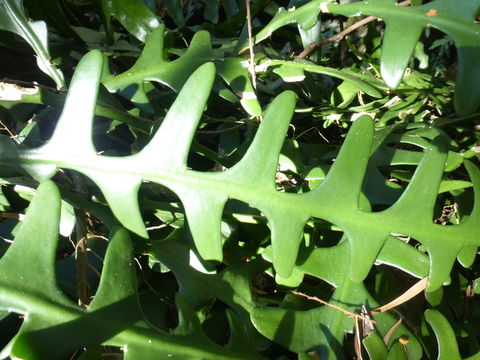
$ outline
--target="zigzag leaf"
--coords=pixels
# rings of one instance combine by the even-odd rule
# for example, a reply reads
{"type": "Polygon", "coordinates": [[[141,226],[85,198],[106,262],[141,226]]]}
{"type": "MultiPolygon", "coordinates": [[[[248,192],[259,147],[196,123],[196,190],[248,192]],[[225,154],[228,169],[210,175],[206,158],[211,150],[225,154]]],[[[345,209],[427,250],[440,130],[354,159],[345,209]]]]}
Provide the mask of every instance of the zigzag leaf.
{"type": "Polygon", "coordinates": [[[190,75],[202,64],[213,61],[217,63],[219,74],[232,89],[240,94],[242,106],[252,115],[257,116],[261,115],[261,109],[257,99],[246,68],[238,58],[230,58],[216,57],[212,48],[209,32],[203,31],[196,32],[186,52],[177,59],[167,63],[163,58],[164,25],[160,25],[147,36],[145,47],[141,55],[133,66],[128,70],[121,74],[114,76],[105,71],[103,78],[104,85],[112,92],[120,91],[133,101],[147,110],[151,111],[144,83],[148,81],[154,81],[165,85],[178,92],[184,85],[190,75]]]}
{"type": "MultiPolygon", "coordinates": [[[[183,359],[193,359],[217,357],[224,359],[263,359],[250,349],[228,349],[212,343],[203,333],[198,318],[188,304],[179,296],[176,301],[180,312],[180,323],[174,334],[167,334],[146,323],[139,304],[132,244],[127,231],[118,227],[113,231],[107,251],[99,287],[92,303],[85,309],[78,306],[61,292],[56,285],[54,269],[60,211],[60,194],[54,183],[47,180],[39,186],[19,232],[10,248],[0,261],[0,303],[1,309],[24,314],[25,318],[19,332],[10,344],[9,353],[12,358],[35,359],[62,359],[76,350],[93,345],[105,344],[122,347],[125,351],[125,359],[131,359],[176,356],[183,359]]],[[[232,326],[238,327],[233,319],[232,326]]],[[[240,336],[235,328],[236,337],[240,336]]]]}
{"type": "MultiPolygon", "coordinates": [[[[161,241],[153,241],[149,254],[168,267],[174,274],[179,284],[179,294],[186,299],[191,306],[196,307],[204,303],[209,299],[216,298],[229,306],[235,314],[235,318],[231,320],[233,324],[240,321],[248,336],[243,335],[243,332],[236,334],[242,343],[253,342],[260,348],[265,345],[265,340],[255,329],[250,320],[250,313],[255,306],[254,298],[251,289],[251,280],[254,274],[260,273],[266,269],[266,264],[260,259],[246,263],[234,264],[231,258],[228,268],[215,274],[206,274],[198,271],[188,265],[191,249],[187,243],[181,231],[175,231],[168,238],[161,241]]],[[[231,345],[235,347],[236,340],[232,339],[231,345]]]]}
{"type": "MultiPolygon", "coordinates": [[[[135,196],[140,181],[149,181],[165,185],[176,193],[184,204],[197,250],[205,259],[221,261],[220,218],[225,201],[230,198],[243,201],[258,209],[266,215],[272,231],[273,266],[280,277],[287,278],[291,275],[301,240],[302,229],[309,217],[317,217],[328,221],[343,229],[348,236],[351,248],[349,271],[351,280],[357,282],[364,279],[389,235],[393,233],[410,236],[426,246],[432,259],[428,288],[431,292],[440,287],[447,278],[456,256],[466,247],[478,246],[479,221],[478,194],[474,211],[467,220],[459,225],[445,227],[432,223],[432,209],[438,190],[447,152],[441,140],[434,140],[426,150],[412,181],[400,199],[387,210],[380,212],[362,211],[359,206],[359,198],[372,147],[374,134],[372,121],[367,115],[355,121],[324,183],[308,193],[301,194],[283,193],[275,190],[274,180],[278,155],[295,103],[295,95],[286,91],[275,99],[268,109],[249,150],[237,164],[224,172],[212,173],[193,171],[186,168],[185,159],[188,147],[212,83],[215,67],[209,62],[201,66],[189,79],[177,98],[164,122],[145,149],[133,155],[119,158],[103,156],[94,154],[87,140],[74,140],[78,133],[68,132],[68,122],[77,121],[75,115],[80,107],[85,114],[93,114],[95,102],[78,104],[69,99],[56,132],[48,144],[38,149],[18,150],[4,144],[6,151],[1,160],[4,165],[16,164],[34,175],[50,176],[55,168],[74,169],[87,175],[103,189],[116,217],[129,229],[145,237],[145,233],[135,196]],[[118,194],[107,189],[113,181],[118,194]],[[70,139],[76,145],[76,149],[68,148],[70,139]],[[285,223],[285,216],[292,221],[285,223]],[[129,207],[122,206],[126,201],[129,207]],[[86,150],[77,152],[78,148],[86,150]]],[[[102,68],[102,56],[94,51],[85,56],[80,63],[72,85],[70,99],[75,99],[78,93],[95,93],[99,72],[91,68],[102,68]],[[85,75],[90,81],[81,80],[85,75]]],[[[479,191],[478,168],[466,162],[475,191],[479,191]]],[[[77,131],[85,136],[92,119],[85,120],[77,131]]]]}
{"type": "MultiPolygon", "coordinates": [[[[208,62],[215,62],[218,74],[240,98],[240,103],[250,115],[260,116],[262,111],[251,82],[247,67],[246,60],[238,57],[226,57],[222,52],[212,50],[209,32],[203,31],[196,32],[189,47],[184,53],[180,53],[180,57],[168,63],[162,58],[165,26],[161,25],[153,31],[147,38],[144,50],[134,65],[128,70],[123,73],[114,76],[109,73],[108,68],[104,70],[102,82],[111,92],[119,91],[144,109],[150,111],[149,100],[145,88],[145,82],[150,81],[158,82],[167,86],[178,92],[184,85],[190,75],[200,66],[208,62]]],[[[356,76],[343,71],[307,63],[302,63],[273,60],[269,64],[278,71],[287,68],[293,68],[340,78],[355,85],[362,91],[376,97],[380,96],[378,90],[356,76]]]]}

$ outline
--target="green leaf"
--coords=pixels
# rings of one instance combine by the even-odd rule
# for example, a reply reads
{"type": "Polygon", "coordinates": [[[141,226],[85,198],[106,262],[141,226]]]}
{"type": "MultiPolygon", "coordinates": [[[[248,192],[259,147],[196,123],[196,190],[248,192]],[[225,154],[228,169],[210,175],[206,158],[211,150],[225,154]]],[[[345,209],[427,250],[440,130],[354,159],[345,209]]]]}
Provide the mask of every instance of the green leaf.
{"type": "Polygon", "coordinates": [[[256,96],[255,92],[251,83],[249,80],[249,76],[245,62],[237,58],[227,58],[222,61],[217,61],[216,65],[218,73],[230,87],[232,91],[233,91],[239,95],[241,99],[240,101],[242,105],[249,114],[257,117],[262,114],[262,110],[256,96]]]}
{"type": "Polygon", "coordinates": [[[185,17],[183,11],[182,5],[183,5],[181,1],[177,0],[165,0],[164,5],[169,14],[172,18],[176,25],[180,27],[185,25],[185,17]]]}
{"type": "Polygon", "coordinates": [[[112,92],[121,91],[134,102],[145,107],[151,111],[144,83],[148,81],[158,82],[169,87],[177,92],[182,88],[190,75],[199,67],[208,62],[215,61],[219,74],[232,89],[239,94],[242,104],[247,112],[255,117],[261,115],[261,109],[250,81],[247,69],[239,58],[216,58],[211,46],[210,35],[205,31],[196,32],[187,50],[178,58],[170,62],[165,61],[162,56],[163,52],[164,34],[165,28],[162,24],[147,37],[145,47],[141,55],[132,67],[124,73],[115,76],[103,73],[102,83],[112,92]]]}
{"type": "Polygon", "coordinates": [[[363,343],[371,360],[382,360],[388,358],[388,351],[385,344],[382,339],[377,332],[371,332],[367,337],[363,339],[363,343]]]}
{"type": "Polygon", "coordinates": [[[248,338],[257,341],[257,334],[250,322],[250,313],[255,305],[251,290],[251,278],[253,274],[265,270],[265,265],[255,261],[245,264],[233,265],[221,272],[214,274],[206,274],[198,271],[189,265],[192,250],[187,244],[179,229],[170,235],[167,239],[153,242],[149,253],[172,271],[177,279],[180,288],[179,292],[188,302],[192,306],[196,307],[213,297],[217,298],[229,306],[235,313],[246,328],[250,330],[248,338]]]}
{"type": "Polygon", "coordinates": [[[356,87],[357,91],[362,91],[369,95],[377,98],[381,97],[380,92],[373,86],[356,76],[344,71],[313,64],[307,61],[296,61],[272,60],[268,60],[269,67],[273,67],[273,72],[277,73],[286,82],[296,82],[303,81],[305,77],[304,71],[326,75],[341,79],[350,85],[356,87]]]}
{"type": "Polygon", "coordinates": [[[447,319],[438,311],[433,309],[430,309],[425,312],[425,318],[428,323],[433,329],[437,338],[438,348],[438,360],[449,359],[455,360],[457,359],[461,359],[455,335],[447,319]]]}
{"type": "Polygon", "coordinates": [[[455,99],[455,107],[458,113],[465,115],[475,112],[478,108],[480,96],[480,85],[474,80],[479,76],[480,62],[480,33],[477,25],[473,21],[480,8],[480,0],[462,0],[454,2],[447,0],[436,0],[424,5],[399,7],[395,2],[374,2],[364,1],[342,5],[328,4],[328,11],[335,13],[350,16],[361,14],[372,15],[382,19],[386,24],[386,30],[383,43],[381,65],[382,75],[387,84],[393,88],[397,87],[401,79],[421,33],[425,27],[432,26],[451,36],[455,42],[458,60],[455,99]]]}
{"type": "MultiPolygon", "coordinates": [[[[119,103],[110,97],[111,95],[100,91],[99,97],[95,109],[95,115],[109,118],[126,124],[144,133],[149,133],[150,126],[149,122],[142,118],[137,117],[124,110],[119,103]]],[[[0,105],[8,108],[14,105],[22,103],[41,104],[47,105],[60,110],[63,108],[65,101],[65,94],[58,94],[43,88],[35,88],[32,90],[29,88],[20,88],[20,91],[16,94],[19,96],[0,100],[0,105]]],[[[36,123],[32,123],[34,126],[36,123]]]]}
{"type": "MultiPolygon", "coordinates": [[[[115,215],[129,229],[142,236],[146,234],[134,196],[141,180],[163,184],[174,191],[183,201],[197,251],[207,259],[220,261],[222,257],[220,231],[220,220],[225,199],[238,199],[263,212],[272,230],[273,266],[281,278],[288,278],[293,270],[305,223],[311,216],[329,221],[346,232],[352,251],[349,261],[349,277],[355,282],[362,281],[368,273],[389,235],[394,233],[412,237],[427,247],[430,258],[429,292],[437,289],[447,279],[456,256],[464,246],[479,245],[478,234],[479,200],[467,221],[457,226],[444,227],[432,223],[433,211],[447,156],[445,140],[440,136],[427,146],[413,178],[399,200],[386,210],[378,212],[363,211],[359,206],[360,195],[372,150],[374,133],[372,120],[365,115],[355,121],[325,181],[313,190],[303,194],[283,193],[276,190],[274,181],[280,151],[295,105],[295,96],[290,92],[284,92],[275,99],[267,110],[254,139],[244,157],[233,167],[223,172],[201,172],[189,170],[186,165],[186,159],[191,141],[213,82],[215,68],[209,62],[195,71],[183,88],[161,126],[143,150],[131,156],[109,157],[96,154],[90,140],[91,120],[95,105],[94,98],[101,67],[101,56],[96,52],[90,52],[79,64],[64,111],[51,140],[42,148],[16,151],[10,147],[1,160],[3,165],[16,164],[38,176],[47,167],[52,175],[54,168],[69,168],[86,174],[103,189],[115,215]],[[83,97],[81,105],[72,101],[77,97],[83,97]],[[108,189],[111,182],[115,182],[115,191],[108,189]],[[83,121],[74,120],[83,113],[83,121]],[[292,221],[287,223],[283,219],[288,216],[292,221]],[[207,209],[211,212],[205,217],[207,209]],[[461,240],[451,241],[453,237],[461,240]]],[[[465,160],[475,191],[479,188],[478,169],[465,160]]]]}
{"type": "MultiPolygon", "coordinates": [[[[163,7],[152,0],[104,2],[105,7],[124,4],[114,16],[124,13],[127,34],[111,33],[113,24],[104,27],[121,42],[106,45],[96,15],[110,18],[112,9],[99,12],[100,0],[95,11],[90,2],[62,2],[61,7],[91,41],[88,46],[102,48],[88,53],[77,64],[68,96],[42,88],[16,88],[16,100],[1,101],[0,117],[6,132],[16,134],[28,122],[18,138],[0,137],[0,168],[3,176],[25,174],[42,181],[24,222],[4,220],[1,224],[0,259],[0,308],[11,310],[20,330],[0,357],[66,359],[80,349],[88,349],[83,358],[98,356],[101,346],[115,346],[124,358],[227,359],[260,358],[258,351],[271,356],[290,356],[279,345],[299,353],[299,358],[313,357],[340,358],[351,355],[350,343],[356,330],[351,316],[337,308],[356,313],[371,310],[403,290],[401,284],[384,284],[391,277],[428,277],[428,307],[449,305],[455,318],[471,320],[458,328],[459,346],[440,329],[444,344],[476,352],[475,307],[463,315],[461,301],[443,295],[442,285],[450,284],[444,294],[464,292],[474,279],[480,229],[480,170],[473,158],[479,138],[468,117],[436,122],[434,113],[450,116],[451,82],[413,71],[398,90],[391,92],[379,79],[380,30],[370,27],[368,35],[349,45],[355,57],[352,68],[328,68],[309,61],[284,61],[285,56],[302,44],[298,35],[323,30],[328,37],[337,25],[317,22],[318,14],[329,9],[352,16],[347,26],[361,14],[385,15],[386,26],[380,69],[389,85],[398,85],[424,28],[432,24],[456,39],[459,69],[456,108],[478,108],[476,73],[461,68],[477,64],[478,37],[472,33],[480,2],[433,0],[424,5],[418,0],[410,7],[399,7],[394,0],[368,0],[337,4],[316,0],[289,11],[280,11],[269,26],[261,26],[266,14],[273,14],[279,5],[263,0],[252,3],[251,18],[259,39],[283,25],[297,24],[275,35],[268,46],[255,46],[257,69],[268,70],[258,74],[258,89],[253,88],[245,56],[232,55],[246,37],[246,26],[237,45],[235,36],[245,21],[244,2],[235,0],[222,3],[229,19],[218,27],[202,22],[203,3],[170,1],[163,5],[181,28],[167,33],[163,24],[150,28],[142,21],[156,15],[146,7],[163,7]],[[104,258],[100,285],[90,305],[82,308],[61,293],[56,283],[65,286],[64,262],[56,263],[67,250],[64,237],[57,252],[59,194],[50,177],[62,184],[61,197],[83,213],[101,219],[88,224],[88,231],[105,234],[105,226],[112,230],[104,258]],[[432,221],[447,199],[460,209],[447,227],[432,221]],[[85,174],[88,192],[77,195],[68,187],[71,173],[85,174]],[[330,144],[313,144],[319,126],[329,124],[338,119],[340,128],[330,127],[325,135],[330,144]],[[322,298],[335,308],[287,293],[284,286],[322,298]],[[339,82],[328,75],[342,80],[332,107],[325,95],[339,82]],[[368,110],[377,121],[367,115],[348,120],[349,114],[368,110]],[[255,121],[245,121],[238,102],[255,121]],[[144,31],[145,47],[140,52],[138,37],[144,31]],[[9,245],[15,223],[19,236],[9,245]],[[174,327],[174,306],[178,311],[179,326],[174,327]],[[470,270],[459,273],[455,261],[470,270]],[[183,40],[192,42],[184,48],[176,48],[183,40]],[[347,107],[356,97],[362,105],[347,107]],[[156,308],[155,297],[167,301],[156,308]],[[284,175],[291,177],[289,188],[282,179],[284,175]],[[152,269],[143,267],[146,254],[152,269]],[[136,259],[129,231],[134,234],[136,259]],[[56,112],[64,108],[57,123],[56,112]],[[97,89],[102,81],[108,88],[97,89]],[[335,105],[343,108],[335,115],[335,105]]],[[[435,348],[418,328],[418,308],[409,304],[387,313],[376,314],[373,332],[363,341],[371,358],[433,358],[435,348]],[[408,316],[400,327],[399,314],[408,316]]],[[[5,216],[14,217],[26,207],[12,185],[26,182],[31,189],[38,183],[24,177],[1,179],[5,216]]],[[[61,52],[63,65],[76,65],[86,44],[69,42],[57,27],[53,44],[61,52]]],[[[322,64],[334,59],[341,49],[333,46],[322,48],[322,64]]],[[[33,5],[25,10],[35,19],[47,19],[50,27],[56,22],[33,5]]],[[[16,44],[14,34],[2,32],[2,45],[16,44]]],[[[63,289],[75,299],[74,279],[63,289]]],[[[207,2],[212,19],[220,4],[207,2]]],[[[448,50],[451,43],[446,41],[433,52],[448,50]]],[[[22,69],[17,78],[29,78],[28,69],[22,69]]],[[[0,325],[3,329],[6,310],[0,310],[0,325]]],[[[1,97],[12,88],[1,83],[1,97]]]]}
{"type": "MultiPolygon", "coordinates": [[[[287,10],[283,8],[280,8],[268,25],[263,28],[254,38],[254,42],[257,43],[271,36],[274,31],[285,25],[295,23],[299,24],[303,30],[308,30],[314,26],[317,22],[317,18],[320,13],[322,7],[322,3],[326,3],[328,0],[313,0],[302,6],[297,9],[294,7],[287,10]]],[[[239,52],[243,52],[248,48],[248,44],[244,43],[240,48],[239,52]]]]}
{"type": "Polygon", "coordinates": [[[41,21],[32,22],[28,20],[24,13],[21,0],[3,0],[0,4],[0,29],[16,33],[23,38],[33,49],[37,56],[37,63],[40,69],[52,78],[55,82],[59,90],[65,88],[65,83],[63,74],[53,63],[48,49],[47,28],[45,22],[41,21]]]}
{"type": "Polygon", "coordinates": [[[33,1],[27,0],[24,2],[24,6],[29,9],[30,14],[37,11],[42,15],[37,15],[47,20],[47,23],[54,24],[55,28],[61,32],[68,35],[76,40],[81,41],[80,37],[78,35],[70,24],[67,18],[63,9],[58,1],[50,0],[41,0],[33,1]]]}
{"type": "Polygon", "coordinates": [[[405,350],[403,345],[399,342],[395,342],[390,351],[388,355],[387,360],[408,360],[408,354],[405,350]]]}
{"type": "Polygon", "coordinates": [[[111,32],[110,16],[113,16],[124,26],[127,31],[141,41],[145,41],[146,37],[153,31],[160,26],[160,22],[152,11],[140,0],[95,0],[98,7],[102,10],[107,29],[111,32]]]}
{"type": "Polygon", "coordinates": [[[2,257],[0,262],[1,286],[4,290],[0,293],[0,306],[5,310],[25,312],[32,306],[30,299],[22,296],[22,292],[28,291],[36,299],[35,304],[40,307],[47,306],[49,299],[67,307],[71,307],[70,301],[58,291],[55,281],[55,277],[52,265],[56,256],[55,247],[47,244],[56,244],[58,233],[58,226],[60,219],[60,195],[55,185],[48,181],[38,187],[34,199],[30,205],[25,218],[13,244],[9,248],[6,254],[2,257]],[[51,203],[48,211],[42,210],[51,203]],[[14,303],[6,307],[7,301],[14,303]],[[43,271],[35,271],[36,267],[43,271]],[[36,239],[36,241],[29,240],[36,239]]]}
{"type": "MultiPolygon", "coordinates": [[[[284,308],[264,307],[256,307],[252,313],[252,321],[258,330],[265,336],[296,352],[302,352],[317,351],[320,357],[342,358],[340,346],[343,342],[345,332],[352,332],[354,327],[353,319],[343,312],[328,306],[323,306],[304,311],[284,308]]],[[[301,248],[295,269],[299,272],[317,277],[335,287],[335,291],[328,302],[350,312],[358,312],[365,303],[372,308],[379,306],[362,284],[353,282],[349,278],[349,266],[348,261],[350,251],[348,243],[345,238],[338,245],[328,248],[301,248]]],[[[428,265],[424,264],[422,268],[417,268],[419,252],[410,246],[393,238],[389,238],[390,249],[386,248],[380,252],[378,259],[382,262],[401,268],[417,277],[425,276],[428,272],[428,265]]],[[[403,336],[412,339],[407,346],[412,358],[420,359],[422,354],[420,345],[402,324],[395,331],[388,344],[390,347],[398,337],[403,336]]],[[[377,330],[383,337],[395,322],[395,318],[387,313],[381,313],[373,317],[377,323],[377,330]]],[[[268,248],[264,253],[264,257],[271,260],[271,252],[268,248]]]]}
{"type": "MultiPolygon", "coordinates": [[[[75,225],[75,219],[74,208],[68,203],[62,200],[61,205],[61,213],[59,231],[61,235],[68,238],[71,234],[75,225]]],[[[35,190],[29,187],[24,186],[20,186],[16,185],[14,189],[16,193],[18,193],[22,198],[26,200],[31,201],[35,193],[35,190]]]]}
{"type": "Polygon", "coordinates": [[[138,293],[131,241],[126,230],[118,227],[113,231],[107,251],[99,287],[91,304],[85,309],[79,307],[59,290],[56,284],[54,268],[56,253],[60,212],[60,193],[52,181],[45,181],[39,186],[22,225],[13,243],[0,261],[0,308],[25,315],[24,321],[9,350],[9,355],[13,358],[38,359],[62,359],[80,348],[103,344],[123,347],[126,351],[125,358],[135,358],[153,355],[186,359],[206,358],[213,356],[228,359],[263,359],[252,351],[248,351],[248,356],[234,350],[230,350],[214,344],[200,334],[199,320],[185,302],[178,301],[181,319],[177,335],[172,335],[159,331],[146,323],[138,302],[138,293]]]}
{"type": "MultiPolygon", "coordinates": [[[[381,67],[382,76],[389,87],[396,88],[400,82],[423,29],[432,26],[444,32],[452,37],[457,48],[458,61],[455,98],[455,108],[460,115],[467,115],[477,111],[480,100],[480,86],[476,80],[479,76],[480,62],[480,33],[474,20],[480,6],[480,0],[464,0],[453,2],[446,0],[436,0],[424,5],[414,6],[397,6],[396,1],[362,1],[343,4],[337,4],[323,0],[314,0],[296,9],[285,10],[281,8],[271,21],[255,37],[255,44],[269,37],[273,32],[281,27],[294,23],[300,24],[305,31],[315,24],[320,11],[329,12],[346,16],[370,15],[381,19],[387,24],[382,48],[381,67]]],[[[249,47],[245,42],[240,48],[243,52],[249,47]]]]}
{"type": "Polygon", "coordinates": [[[394,88],[398,87],[404,74],[416,45],[423,30],[423,26],[413,19],[411,20],[398,17],[389,21],[384,34],[381,59],[381,73],[383,78],[389,87],[394,88]],[[405,27],[410,31],[404,31],[405,27]]]}

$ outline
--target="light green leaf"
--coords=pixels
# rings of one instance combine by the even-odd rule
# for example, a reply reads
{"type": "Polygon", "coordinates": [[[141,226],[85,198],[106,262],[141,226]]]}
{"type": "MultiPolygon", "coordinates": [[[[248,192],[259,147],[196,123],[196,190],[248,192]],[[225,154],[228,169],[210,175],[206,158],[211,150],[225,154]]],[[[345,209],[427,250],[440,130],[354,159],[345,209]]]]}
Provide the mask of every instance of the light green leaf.
{"type": "MultiPolygon", "coordinates": [[[[437,289],[447,279],[456,256],[465,246],[480,245],[478,238],[479,199],[477,195],[475,208],[466,222],[460,225],[444,227],[432,223],[433,210],[447,157],[447,150],[442,137],[426,143],[426,148],[412,180],[400,199],[387,210],[376,212],[364,211],[359,204],[364,179],[372,151],[374,134],[373,121],[366,115],[355,121],[324,182],[311,191],[303,194],[285,193],[276,190],[275,179],[278,159],[295,105],[295,95],[285,91],[275,99],[267,110],[254,139],[244,157],[234,166],[222,172],[202,172],[189,170],[186,165],[186,159],[191,141],[213,82],[214,66],[210,63],[204,64],[189,78],[163,122],[149,144],[141,151],[131,156],[109,157],[95,154],[89,138],[91,119],[95,105],[93,97],[102,65],[99,53],[91,52],[79,63],[69,96],[74,100],[76,91],[90,94],[89,103],[76,104],[68,99],[57,129],[49,143],[40,149],[17,150],[9,146],[0,162],[5,166],[16,164],[37,175],[47,165],[49,170],[63,167],[84,173],[106,190],[110,181],[118,181],[117,192],[105,190],[107,199],[120,221],[137,234],[145,236],[135,196],[140,181],[147,181],[162,184],[174,191],[181,199],[187,211],[187,216],[198,253],[208,259],[221,260],[220,218],[225,199],[238,199],[257,209],[265,215],[272,230],[273,266],[281,278],[288,278],[292,273],[305,222],[311,217],[323,219],[344,230],[353,253],[349,258],[349,274],[351,281],[360,282],[365,278],[390,234],[394,233],[412,237],[427,248],[430,258],[429,292],[437,289]],[[68,125],[80,112],[91,117],[68,125]],[[287,216],[292,220],[288,224],[283,221],[287,216]],[[210,203],[212,211],[205,217],[210,203]],[[126,200],[129,206],[122,207],[126,200]]],[[[479,170],[465,160],[476,194],[479,187],[479,170]]]]}
{"type": "Polygon", "coordinates": [[[418,23],[414,20],[409,20],[402,18],[398,18],[394,21],[389,22],[384,34],[381,59],[381,73],[383,78],[389,87],[393,88],[397,88],[403,77],[411,56],[415,48],[423,29],[423,25],[418,23]],[[410,31],[405,31],[406,27],[410,31]]]}
{"type": "MultiPolygon", "coordinates": [[[[65,237],[69,237],[74,229],[75,223],[75,217],[74,210],[73,206],[66,202],[62,200],[61,205],[61,213],[59,231],[61,235],[65,237]]],[[[35,190],[29,187],[17,185],[14,189],[22,198],[26,200],[31,201],[35,194],[35,190]]]]}
{"type": "Polygon", "coordinates": [[[304,71],[326,75],[341,79],[357,88],[357,91],[362,91],[369,95],[377,98],[381,97],[380,92],[374,87],[365,81],[361,80],[358,76],[353,75],[348,72],[318,65],[312,63],[307,61],[299,61],[269,60],[269,67],[272,67],[274,72],[281,76],[284,81],[289,82],[297,82],[301,81],[305,78],[304,71]]]}
{"type": "Polygon", "coordinates": [[[444,360],[450,359],[454,360],[461,359],[455,335],[447,319],[438,311],[433,309],[430,309],[425,312],[425,318],[428,323],[433,329],[437,338],[438,348],[438,360],[444,360]]]}
{"type": "Polygon", "coordinates": [[[36,304],[40,307],[48,305],[45,301],[51,300],[71,308],[71,303],[64,295],[59,292],[55,282],[55,277],[52,265],[56,256],[55,247],[47,244],[56,244],[58,233],[58,226],[60,219],[60,195],[55,185],[48,181],[38,187],[34,199],[30,205],[25,218],[13,244],[2,258],[0,264],[1,281],[0,286],[4,289],[0,294],[0,306],[5,310],[26,312],[31,305],[29,299],[22,296],[22,291],[31,293],[37,300],[36,304]],[[51,203],[48,211],[43,211],[44,207],[51,203]],[[41,273],[34,268],[42,269],[41,273]],[[11,303],[14,298],[13,304],[5,305],[11,303]],[[35,268],[30,265],[35,264],[35,268]]]}
{"type": "Polygon", "coordinates": [[[382,360],[388,358],[388,351],[385,344],[382,339],[377,332],[371,332],[367,337],[362,340],[363,344],[371,360],[382,360]]]}
{"type": "Polygon", "coordinates": [[[212,50],[210,36],[205,30],[196,32],[187,50],[176,59],[168,63],[162,58],[165,26],[161,25],[147,37],[144,50],[134,65],[124,73],[114,76],[104,72],[102,82],[111,92],[120,91],[134,102],[151,111],[145,87],[145,82],[150,81],[158,82],[169,87],[177,92],[183,87],[188,78],[197,68],[206,63],[214,61],[217,65],[219,74],[231,88],[235,92],[239,94],[241,103],[250,115],[259,116],[262,112],[252,86],[247,69],[243,64],[242,59],[236,58],[217,58],[212,50]]]}
{"type": "MultiPolygon", "coordinates": [[[[265,336],[287,347],[293,351],[317,351],[321,357],[342,357],[339,347],[343,342],[345,332],[352,332],[354,327],[353,320],[340,310],[326,306],[322,306],[311,310],[303,311],[291,309],[267,307],[255,308],[252,314],[252,320],[257,329],[265,336]]],[[[328,248],[315,248],[301,247],[295,268],[296,272],[314,276],[325,281],[336,288],[330,300],[322,299],[349,311],[358,313],[362,305],[368,304],[372,308],[379,306],[366,290],[363,284],[352,282],[349,278],[349,268],[348,261],[350,250],[347,240],[343,238],[338,245],[328,248]]],[[[387,244],[378,256],[379,262],[389,264],[411,273],[415,276],[422,277],[428,273],[428,261],[425,255],[412,247],[393,238],[389,238],[387,244]],[[417,263],[422,258],[423,266],[417,263]]],[[[406,336],[412,340],[407,346],[412,358],[420,359],[422,354],[421,346],[411,335],[406,328],[402,325],[392,334],[388,346],[392,345],[399,336],[406,336]]],[[[380,313],[374,317],[378,325],[377,330],[383,337],[395,322],[395,318],[387,313],[380,313]]],[[[267,249],[262,256],[271,261],[271,250],[267,249]]]]}
{"type": "MultiPolygon", "coordinates": [[[[397,6],[396,1],[362,1],[339,4],[323,0],[314,0],[296,9],[292,8],[288,11],[282,8],[274,17],[255,37],[255,44],[269,37],[273,32],[281,27],[294,23],[300,24],[305,31],[315,24],[320,11],[348,16],[369,15],[382,19],[386,24],[386,29],[382,48],[381,69],[382,75],[387,85],[393,88],[397,87],[400,82],[423,29],[432,26],[451,36],[457,48],[457,56],[458,60],[455,97],[455,107],[458,113],[465,116],[478,110],[480,95],[480,86],[477,80],[480,70],[480,32],[474,21],[480,7],[480,0],[461,0],[454,2],[447,0],[434,0],[425,5],[409,6],[397,6]]],[[[249,47],[246,42],[239,46],[243,52],[249,47]]]]}
{"type": "Polygon", "coordinates": [[[241,59],[235,58],[226,58],[222,61],[216,61],[217,73],[221,76],[230,87],[233,92],[237,93],[241,99],[240,101],[242,105],[249,114],[257,117],[262,114],[262,110],[256,96],[255,91],[250,81],[246,81],[250,76],[247,69],[246,61],[241,61],[241,59]]]}

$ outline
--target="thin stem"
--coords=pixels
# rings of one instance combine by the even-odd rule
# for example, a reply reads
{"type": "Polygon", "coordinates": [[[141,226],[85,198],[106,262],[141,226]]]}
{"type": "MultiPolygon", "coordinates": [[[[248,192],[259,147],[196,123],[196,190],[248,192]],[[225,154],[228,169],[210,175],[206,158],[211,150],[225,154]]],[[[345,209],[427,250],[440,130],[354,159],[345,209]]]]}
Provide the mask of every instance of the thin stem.
{"type": "Polygon", "coordinates": [[[310,296],[300,292],[294,291],[290,291],[291,293],[295,295],[304,297],[310,300],[318,302],[326,306],[328,306],[342,312],[343,313],[348,316],[354,318],[360,319],[364,321],[368,321],[372,323],[376,322],[371,319],[367,318],[359,314],[351,312],[342,308],[342,307],[332,304],[319,298],[314,296],[310,296]]]}
{"type": "Polygon", "coordinates": [[[248,33],[249,47],[250,58],[249,65],[249,71],[252,77],[252,85],[255,90],[256,88],[256,76],[254,60],[253,41],[252,30],[251,19],[250,0],[245,0],[246,2],[246,16],[248,33]]]}
{"type": "Polygon", "coordinates": [[[208,131],[209,130],[197,130],[196,133],[199,134],[218,134],[230,131],[241,127],[245,125],[242,123],[243,124],[238,124],[225,129],[208,131]]]}

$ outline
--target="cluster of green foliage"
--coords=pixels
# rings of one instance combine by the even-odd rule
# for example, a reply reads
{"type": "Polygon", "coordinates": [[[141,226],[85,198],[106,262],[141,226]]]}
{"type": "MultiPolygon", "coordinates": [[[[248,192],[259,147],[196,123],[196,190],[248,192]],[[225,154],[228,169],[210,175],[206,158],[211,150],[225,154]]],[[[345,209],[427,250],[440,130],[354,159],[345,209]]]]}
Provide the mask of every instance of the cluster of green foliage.
{"type": "Polygon", "coordinates": [[[480,264],[478,253],[480,239],[480,0],[414,0],[397,4],[395,0],[334,1],[330,0],[256,0],[249,4],[242,0],[163,0],[0,0],[0,212],[0,359],[362,359],[480,359],[480,264]],[[360,26],[356,23],[366,16],[372,16],[360,26]]]}

